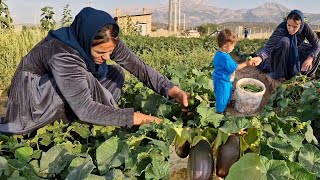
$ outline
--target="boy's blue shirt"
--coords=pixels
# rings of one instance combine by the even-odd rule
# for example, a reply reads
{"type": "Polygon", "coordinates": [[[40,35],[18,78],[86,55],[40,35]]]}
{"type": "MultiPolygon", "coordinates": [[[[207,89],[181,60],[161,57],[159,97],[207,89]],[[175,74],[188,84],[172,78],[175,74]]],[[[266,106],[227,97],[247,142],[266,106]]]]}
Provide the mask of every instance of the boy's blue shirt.
{"type": "Polygon", "coordinates": [[[213,62],[214,70],[212,75],[214,79],[219,80],[217,79],[225,81],[230,82],[230,78],[233,72],[235,72],[238,66],[238,65],[232,58],[229,54],[225,52],[217,51],[214,57],[213,62]]]}
{"type": "Polygon", "coordinates": [[[226,105],[230,102],[232,94],[232,83],[230,80],[231,75],[235,72],[238,66],[238,65],[231,57],[228,53],[217,51],[214,57],[213,62],[214,70],[212,74],[213,78],[215,96],[216,100],[216,111],[220,113],[225,111],[226,105]]]}

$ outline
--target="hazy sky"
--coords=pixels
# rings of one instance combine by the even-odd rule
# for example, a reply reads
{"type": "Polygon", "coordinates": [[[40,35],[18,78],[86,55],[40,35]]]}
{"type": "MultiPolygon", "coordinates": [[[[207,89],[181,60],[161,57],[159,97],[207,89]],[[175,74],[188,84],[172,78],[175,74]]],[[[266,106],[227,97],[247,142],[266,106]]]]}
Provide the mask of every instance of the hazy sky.
{"type": "MultiPolygon", "coordinates": [[[[6,0],[5,2],[9,7],[10,12],[14,22],[14,24],[29,23],[39,23],[41,12],[40,8],[47,6],[52,6],[56,15],[56,20],[60,20],[63,8],[66,4],[70,4],[71,11],[73,16],[79,12],[83,7],[89,6],[109,12],[113,16],[116,8],[141,7],[147,7],[167,4],[169,0],[6,0]]],[[[201,0],[207,2],[218,7],[224,8],[235,9],[248,9],[256,7],[266,2],[275,2],[283,5],[290,9],[299,9],[306,13],[313,13],[320,14],[320,0],[201,0]]]]}

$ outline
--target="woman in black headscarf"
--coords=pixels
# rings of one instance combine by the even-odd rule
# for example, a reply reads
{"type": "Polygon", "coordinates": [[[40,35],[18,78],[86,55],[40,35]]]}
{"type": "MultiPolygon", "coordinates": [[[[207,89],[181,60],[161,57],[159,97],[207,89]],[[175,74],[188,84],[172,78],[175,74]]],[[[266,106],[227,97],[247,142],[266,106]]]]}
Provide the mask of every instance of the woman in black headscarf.
{"type": "Polygon", "coordinates": [[[270,77],[274,79],[289,79],[299,73],[301,73],[310,77],[314,77],[320,61],[319,55],[320,47],[320,42],[316,34],[312,29],[308,23],[304,22],[304,16],[302,12],[298,10],[292,10],[288,15],[285,21],[280,24],[273,33],[269,39],[266,44],[257,54],[258,56],[253,58],[252,60],[256,66],[259,65],[258,69],[265,72],[268,72],[270,77]],[[306,39],[308,43],[304,42],[306,39]]]}
{"type": "Polygon", "coordinates": [[[139,59],[118,37],[119,27],[111,16],[106,12],[90,8],[84,8],[76,17],[70,27],[65,27],[54,31],[50,31],[47,37],[36,45],[22,60],[15,73],[8,94],[8,102],[6,115],[0,125],[0,132],[12,134],[25,134],[54,121],[60,118],[68,121],[76,119],[89,123],[100,125],[130,126],[154,122],[161,123],[162,119],[136,112],[132,108],[120,109],[117,106],[124,80],[124,74],[121,68],[122,67],[130,72],[151,89],[167,98],[169,97],[186,106],[188,105],[188,97],[186,93],[181,90],[165,77],[139,59]],[[107,65],[105,61],[113,58],[118,65],[107,65]]]}

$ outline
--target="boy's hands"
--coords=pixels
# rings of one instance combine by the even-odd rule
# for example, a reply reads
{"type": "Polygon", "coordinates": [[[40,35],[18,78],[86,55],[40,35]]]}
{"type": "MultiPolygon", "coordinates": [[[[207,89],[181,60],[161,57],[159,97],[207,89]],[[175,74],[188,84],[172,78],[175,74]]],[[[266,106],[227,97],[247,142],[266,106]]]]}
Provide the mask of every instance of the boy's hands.
{"type": "Polygon", "coordinates": [[[247,60],[246,63],[247,66],[254,66],[254,65],[253,61],[249,60],[247,60]]]}

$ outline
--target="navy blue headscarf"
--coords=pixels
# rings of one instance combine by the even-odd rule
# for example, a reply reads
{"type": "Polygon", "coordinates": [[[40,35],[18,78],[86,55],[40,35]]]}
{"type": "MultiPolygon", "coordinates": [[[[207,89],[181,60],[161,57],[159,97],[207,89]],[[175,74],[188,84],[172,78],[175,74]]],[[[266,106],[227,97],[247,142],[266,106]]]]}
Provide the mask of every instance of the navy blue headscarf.
{"type": "Polygon", "coordinates": [[[65,27],[55,30],[50,31],[48,35],[49,38],[55,38],[59,40],[78,51],[84,59],[88,69],[96,78],[100,80],[107,75],[108,70],[108,66],[105,62],[99,65],[94,63],[91,54],[91,48],[93,40],[97,32],[102,28],[107,25],[113,24],[118,26],[112,17],[107,13],[103,11],[94,9],[89,7],[85,7],[76,16],[73,22],[69,27],[65,27]]]}
{"type": "Polygon", "coordinates": [[[297,39],[297,35],[301,33],[304,27],[304,14],[299,10],[293,10],[288,14],[287,18],[288,17],[294,14],[299,16],[301,20],[301,24],[300,28],[294,35],[290,35],[287,28],[287,22],[282,23],[287,32],[287,36],[290,40],[291,41],[290,46],[290,53],[289,57],[290,59],[288,63],[288,69],[289,77],[291,77],[299,73],[300,71],[300,64],[298,48],[297,39]]]}

